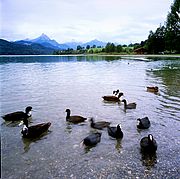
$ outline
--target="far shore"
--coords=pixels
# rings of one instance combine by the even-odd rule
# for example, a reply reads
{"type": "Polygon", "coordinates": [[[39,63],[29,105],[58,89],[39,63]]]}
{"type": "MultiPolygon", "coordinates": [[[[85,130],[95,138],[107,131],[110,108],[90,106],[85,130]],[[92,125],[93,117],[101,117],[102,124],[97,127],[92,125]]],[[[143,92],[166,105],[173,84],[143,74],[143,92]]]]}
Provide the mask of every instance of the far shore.
{"type": "Polygon", "coordinates": [[[170,54],[165,55],[159,54],[135,54],[137,55],[133,54],[132,55],[126,54],[122,54],[124,55],[118,54],[70,54],[68,55],[0,55],[0,57],[8,57],[23,56],[21,57],[26,56],[110,56],[129,57],[139,58],[154,57],[173,57],[180,58],[180,54],[172,54],[174,55],[170,54]]]}

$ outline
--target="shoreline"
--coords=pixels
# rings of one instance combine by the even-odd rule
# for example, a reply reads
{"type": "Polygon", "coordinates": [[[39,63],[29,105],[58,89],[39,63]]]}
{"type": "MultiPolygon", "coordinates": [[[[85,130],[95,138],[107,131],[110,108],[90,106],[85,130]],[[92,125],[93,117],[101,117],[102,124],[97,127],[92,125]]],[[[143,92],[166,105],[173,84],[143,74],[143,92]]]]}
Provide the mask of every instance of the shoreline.
{"type": "Polygon", "coordinates": [[[114,56],[119,57],[117,56],[122,57],[131,57],[136,58],[134,57],[138,58],[137,57],[139,58],[142,57],[140,58],[145,57],[143,58],[148,57],[171,57],[180,58],[180,54],[174,55],[163,55],[159,54],[161,55],[151,54],[146,55],[142,54],[133,55],[123,54],[125,55],[117,54],[71,54],[67,55],[0,55],[0,59],[2,57],[17,57],[32,56],[55,56],[53,57],[62,56],[112,56],[112,57],[114,56]]]}

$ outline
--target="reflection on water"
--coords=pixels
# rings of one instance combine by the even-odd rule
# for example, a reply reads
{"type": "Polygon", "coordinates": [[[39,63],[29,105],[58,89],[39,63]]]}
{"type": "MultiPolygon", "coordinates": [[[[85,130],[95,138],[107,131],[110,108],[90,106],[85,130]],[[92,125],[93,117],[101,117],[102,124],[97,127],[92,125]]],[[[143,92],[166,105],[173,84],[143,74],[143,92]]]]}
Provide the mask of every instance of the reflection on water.
{"type": "Polygon", "coordinates": [[[117,140],[115,147],[116,148],[119,153],[122,147],[121,142],[121,140],[123,139],[117,139],[116,142],[117,140]]]}
{"type": "Polygon", "coordinates": [[[158,79],[157,83],[158,82],[161,81],[160,92],[157,94],[160,95],[159,100],[161,102],[161,106],[157,108],[159,109],[157,110],[163,111],[167,114],[168,113],[174,120],[178,120],[179,122],[180,110],[180,105],[179,107],[180,101],[180,61],[178,60],[168,60],[164,61],[157,61],[157,63],[153,63],[149,65],[151,69],[150,71],[148,70],[146,71],[147,75],[151,77],[154,80],[158,79]]]}
{"type": "Polygon", "coordinates": [[[91,56],[37,56],[24,56],[20,57],[0,57],[1,75],[1,115],[23,109],[30,104],[34,109],[31,121],[32,125],[43,122],[47,122],[51,121],[51,132],[39,139],[33,140],[22,139],[21,128],[18,124],[12,123],[5,123],[1,118],[2,148],[2,170],[3,178],[36,178],[40,179],[59,178],[142,178],[146,176],[150,178],[179,178],[178,168],[180,151],[179,134],[180,125],[179,121],[180,111],[180,59],[161,59],[134,58],[91,56]],[[80,146],[81,141],[90,133],[94,131],[90,126],[90,122],[88,120],[81,124],[75,125],[66,122],[66,114],[64,111],[68,108],[72,109],[73,114],[85,116],[89,118],[93,117],[99,121],[101,120],[110,121],[112,126],[121,124],[124,135],[122,140],[114,140],[110,139],[106,129],[102,131],[101,141],[94,147],[87,150],[80,146]],[[139,151],[139,142],[141,138],[148,135],[150,133],[154,135],[158,144],[157,156],[150,157],[142,155],[139,151]],[[103,101],[102,96],[107,95],[112,95],[113,89],[118,89],[124,93],[123,98],[130,102],[136,102],[138,108],[124,112],[124,103],[108,103],[103,101]],[[136,119],[146,116],[151,120],[151,127],[147,130],[138,131],[136,125],[136,119]],[[160,91],[156,94],[147,92],[146,86],[158,86],[160,91]]]}
{"type": "Polygon", "coordinates": [[[24,153],[28,152],[30,148],[31,143],[35,143],[41,140],[46,140],[47,137],[45,136],[47,135],[51,132],[49,131],[47,131],[40,136],[36,138],[31,138],[33,139],[29,138],[23,138],[22,136],[22,140],[24,145],[24,153]]]}
{"type": "Polygon", "coordinates": [[[145,153],[141,153],[142,157],[141,159],[142,163],[142,165],[146,166],[149,171],[152,167],[154,167],[155,164],[157,164],[157,157],[156,153],[151,154],[145,153]]]}

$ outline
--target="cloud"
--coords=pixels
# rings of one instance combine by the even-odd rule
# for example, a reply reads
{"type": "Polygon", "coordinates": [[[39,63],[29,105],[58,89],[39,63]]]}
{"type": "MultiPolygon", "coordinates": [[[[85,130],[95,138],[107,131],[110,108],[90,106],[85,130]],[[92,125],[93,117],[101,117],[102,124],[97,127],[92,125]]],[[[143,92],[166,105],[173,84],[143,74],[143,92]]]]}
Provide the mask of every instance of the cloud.
{"type": "Polygon", "coordinates": [[[62,1],[54,0],[12,0],[2,0],[2,37],[9,40],[14,40],[26,38],[34,38],[43,33],[47,34],[51,38],[55,39],[59,42],[66,42],[75,39],[78,41],[87,41],[96,38],[105,41],[116,41],[125,43],[129,43],[129,41],[140,41],[146,39],[150,30],[155,30],[160,24],[165,22],[168,11],[173,0],[153,0],[149,1],[141,0],[136,1],[132,0],[121,1],[117,0],[106,1],[102,0],[93,0],[89,1],[79,0],[60,0],[62,1]]]}

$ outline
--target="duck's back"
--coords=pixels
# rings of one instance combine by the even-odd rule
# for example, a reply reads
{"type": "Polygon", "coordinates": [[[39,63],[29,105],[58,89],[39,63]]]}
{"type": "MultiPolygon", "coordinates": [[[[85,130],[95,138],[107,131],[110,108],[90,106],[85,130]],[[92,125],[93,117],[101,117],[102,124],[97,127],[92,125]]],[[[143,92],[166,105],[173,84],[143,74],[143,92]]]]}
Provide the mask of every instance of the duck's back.
{"type": "Polygon", "coordinates": [[[141,125],[139,125],[139,128],[146,129],[150,127],[150,122],[148,118],[146,117],[144,118],[143,118],[139,121],[141,121],[141,125]]]}
{"type": "Polygon", "coordinates": [[[86,146],[96,145],[96,144],[100,142],[101,138],[101,133],[94,133],[92,134],[91,134],[84,139],[84,141],[83,141],[86,146]]]}
{"type": "Polygon", "coordinates": [[[145,137],[141,139],[140,144],[142,151],[147,152],[153,152],[157,150],[157,144],[155,140],[153,140],[150,144],[148,138],[149,137],[145,137]]]}
{"type": "Polygon", "coordinates": [[[28,134],[26,136],[22,136],[28,138],[33,138],[38,137],[42,134],[47,131],[51,124],[50,122],[46,123],[43,123],[28,127],[28,134]]]}
{"type": "Polygon", "coordinates": [[[4,120],[9,121],[14,121],[21,120],[27,117],[27,115],[22,111],[18,111],[16,112],[10,113],[3,116],[2,117],[4,120]]]}
{"type": "Polygon", "coordinates": [[[103,96],[102,98],[107,101],[116,101],[114,102],[120,101],[118,97],[114,96],[103,96]]]}
{"type": "Polygon", "coordinates": [[[102,121],[97,121],[99,122],[91,123],[91,127],[94,128],[102,130],[104,128],[108,127],[110,124],[110,122],[102,121]]]}
{"type": "Polygon", "coordinates": [[[67,119],[68,122],[77,123],[83,122],[88,119],[81,116],[76,116],[78,115],[75,116],[71,116],[68,118],[67,119]]]}
{"type": "Polygon", "coordinates": [[[114,138],[115,138],[117,129],[116,127],[110,127],[108,126],[107,128],[109,136],[113,137],[114,138]]]}
{"type": "Polygon", "coordinates": [[[136,107],[136,103],[134,102],[135,103],[131,103],[127,104],[126,109],[135,109],[136,107]]]}
{"type": "Polygon", "coordinates": [[[123,132],[122,131],[117,129],[117,127],[108,127],[110,126],[107,127],[109,136],[114,137],[112,138],[117,138],[118,139],[123,138],[123,132]]]}

